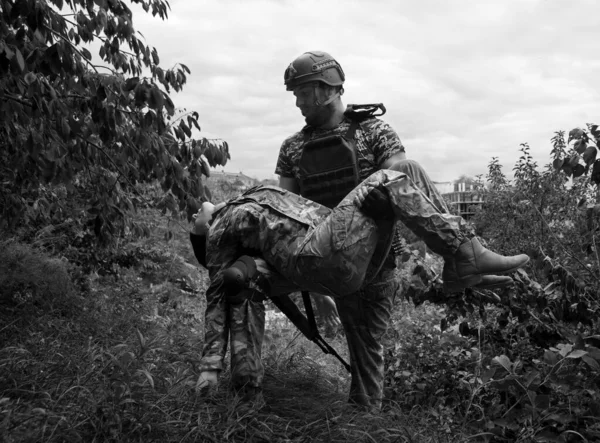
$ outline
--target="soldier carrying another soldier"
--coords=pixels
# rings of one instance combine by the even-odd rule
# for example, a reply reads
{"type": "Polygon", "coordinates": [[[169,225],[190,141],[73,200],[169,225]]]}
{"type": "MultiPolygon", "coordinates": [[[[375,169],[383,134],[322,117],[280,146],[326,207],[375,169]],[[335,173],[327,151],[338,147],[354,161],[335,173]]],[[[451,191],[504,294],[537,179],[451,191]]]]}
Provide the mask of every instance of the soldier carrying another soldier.
{"type": "MultiPolygon", "coordinates": [[[[208,269],[213,293],[220,293],[230,308],[231,319],[232,371],[236,370],[237,381],[244,376],[248,377],[246,384],[240,387],[245,393],[258,394],[261,386],[247,383],[257,374],[262,374],[262,366],[246,366],[239,359],[247,348],[237,348],[242,343],[262,344],[264,320],[254,323],[237,323],[235,308],[263,301],[267,296],[272,297],[302,289],[332,295],[340,306],[382,268],[390,246],[396,221],[400,220],[422,238],[433,251],[445,258],[443,276],[446,285],[455,290],[470,286],[491,287],[511,284],[512,278],[493,275],[513,271],[529,261],[526,255],[504,257],[485,249],[460,217],[441,212],[407,174],[393,169],[407,169],[405,159],[388,169],[376,172],[346,196],[333,210],[278,187],[258,186],[227,202],[216,206],[205,204],[197,216],[191,239],[197,259],[208,269]],[[266,263],[248,256],[239,257],[244,252],[262,258],[266,263]],[[235,285],[237,278],[243,285],[235,285]]],[[[216,373],[209,373],[207,379],[216,381],[216,373]]],[[[424,172],[413,162],[408,162],[412,168],[424,172]]],[[[252,351],[260,354],[260,346],[252,351]]]]}

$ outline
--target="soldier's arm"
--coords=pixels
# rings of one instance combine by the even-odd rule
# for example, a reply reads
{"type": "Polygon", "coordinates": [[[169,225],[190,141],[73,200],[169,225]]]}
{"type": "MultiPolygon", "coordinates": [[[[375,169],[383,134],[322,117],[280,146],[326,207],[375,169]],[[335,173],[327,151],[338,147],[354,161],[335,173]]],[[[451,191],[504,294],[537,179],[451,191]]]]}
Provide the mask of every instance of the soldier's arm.
{"type": "Polygon", "coordinates": [[[194,253],[194,254],[198,261],[203,267],[207,268],[206,251],[206,234],[199,235],[194,233],[195,232],[190,232],[190,240],[194,253]]]}
{"type": "Polygon", "coordinates": [[[404,160],[406,159],[406,155],[404,151],[395,154],[390,157],[381,164],[380,169],[388,169],[394,164],[399,161],[404,160]]]}
{"type": "Polygon", "coordinates": [[[396,131],[387,123],[379,119],[374,118],[364,123],[364,126],[370,146],[375,156],[375,162],[379,165],[379,169],[387,169],[396,162],[406,159],[405,149],[396,131]]]}

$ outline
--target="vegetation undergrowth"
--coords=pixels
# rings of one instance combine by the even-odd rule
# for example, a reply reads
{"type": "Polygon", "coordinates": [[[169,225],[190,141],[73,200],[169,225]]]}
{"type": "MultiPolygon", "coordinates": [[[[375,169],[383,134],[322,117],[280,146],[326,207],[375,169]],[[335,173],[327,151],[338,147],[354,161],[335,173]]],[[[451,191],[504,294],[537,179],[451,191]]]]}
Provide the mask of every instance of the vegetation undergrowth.
{"type": "MultiPolygon", "coordinates": [[[[265,441],[281,442],[330,441],[440,441],[417,414],[407,415],[389,401],[380,417],[362,413],[346,404],[349,377],[342,366],[298,333],[291,323],[274,319],[266,334],[264,348],[266,405],[256,409],[246,407],[227,384],[228,370],[222,375],[220,387],[208,397],[195,392],[201,348],[204,301],[202,294],[207,285],[207,273],[195,264],[184,226],[155,210],[142,211],[150,236],[123,241],[118,249],[102,253],[85,248],[76,249],[62,236],[38,241],[35,247],[13,240],[5,241],[0,251],[3,281],[0,310],[0,432],[5,442],[116,441],[265,441]]],[[[327,339],[347,359],[343,335],[333,332],[327,339]]],[[[76,242],[75,234],[66,236],[76,242]]]]}

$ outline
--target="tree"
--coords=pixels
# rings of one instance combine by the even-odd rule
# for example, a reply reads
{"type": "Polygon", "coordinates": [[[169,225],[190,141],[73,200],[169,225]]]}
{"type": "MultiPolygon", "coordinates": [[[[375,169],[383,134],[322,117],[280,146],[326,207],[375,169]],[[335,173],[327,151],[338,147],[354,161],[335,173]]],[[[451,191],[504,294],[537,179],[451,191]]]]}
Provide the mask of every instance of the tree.
{"type": "MultiPolygon", "coordinates": [[[[12,228],[21,223],[49,222],[65,216],[69,202],[79,197],[86,204],[88,217],[93,217],[96,234],[107,241],[127,229],[140,230],[132,215],[143,199],[134,193],[139,183],[158,179],[166,192],[161,202],[164,208],[174,212],[187,211],[189,217],[206,197],[201,175],[208,175],[208,166],[224,165],[230,156],[227,142],[193,139],[192,128],[200,129],[197,112],[177,113],[169,93],[181,90],[190,71],[185,64],[179,64],[170,69],[162,69],[157,50],[145,43],[134,30],[131,10],[123,0],[0,0],[0,183],[1,219],[5,227],[12,228]],[[91,53],[85,46],[97,42],[102,66],[93,63],[91,53]],[[63,199],[48,189],[62,185],[63,199]]],[[[164,0],[132,0],[154,15],[167,20],[168,2],[164,0]]]]}

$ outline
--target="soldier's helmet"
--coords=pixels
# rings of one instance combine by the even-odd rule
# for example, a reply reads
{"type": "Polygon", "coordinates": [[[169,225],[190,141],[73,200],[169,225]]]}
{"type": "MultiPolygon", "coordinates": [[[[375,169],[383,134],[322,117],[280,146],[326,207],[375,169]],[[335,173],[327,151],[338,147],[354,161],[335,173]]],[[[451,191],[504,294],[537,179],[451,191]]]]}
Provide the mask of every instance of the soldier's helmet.
{"type": "Polygon", "coordinates": [[[291,91],[300,85],[318,80],[331,86],[341,86],[344,82],[345,76],[341,66],[330,54],[320,51],[311,51],[303,54],[297,58],[289,65],[284,74],[284,83],[288,91],[291,91]]]}

